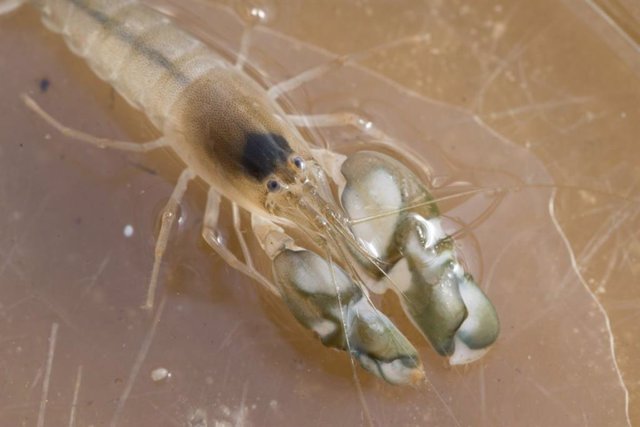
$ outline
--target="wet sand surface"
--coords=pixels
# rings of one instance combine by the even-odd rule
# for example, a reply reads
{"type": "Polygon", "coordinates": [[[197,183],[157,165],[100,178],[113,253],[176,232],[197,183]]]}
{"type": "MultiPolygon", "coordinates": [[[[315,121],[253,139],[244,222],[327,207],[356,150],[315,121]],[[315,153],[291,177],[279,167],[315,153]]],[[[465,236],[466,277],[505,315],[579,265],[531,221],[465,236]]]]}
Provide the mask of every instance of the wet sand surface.
{"type": "MultiPolygon", "coordinates": [[[[300,113],[352,112],[363,115],[430,167],[435,195],[454,194],[457,182],[505,192],[501,200],[489,191],[442,204],[448,230],[465,230],[459,244],[465,263],[495,304],[502,322],[501,337],[486,358],[467,367],[448,367],[404,317],[394,296],[385,297],[379,305],[419,348],[429,381],[416,389],[390,386],[358,370],[363,396],[359,398],[348,356],[325,348],[295,321],[280,301],[226,265],[199,237],[206,190],[196,183],[190,186],[163,265],[156,311],[141,311],[152,262],[159,214],[182,167],[167,151],[142,155],[97,149],[65,139],[27,110],[18,97],[26,91],[63,123],[93,134],[141,142],[158,136],[152,125],[70,53],[59,36],[48,31],[29,7],[0,18],[0,410],[0,425],[93,426],[211,426],[366,425],[367,411],[375,425],[531,426],[625,425],[640,418],[639,322],[640,298],[639,182],[640,176],[640,60],[637,27],[640,14],[633,2],[539,1],[535,2],[455,1],[281,1],[266,2],[155,1],[184,26],[230,54],[237,51],[246,16],[253,7],[268,12],[268,22],[254,29],[249,59],[270,85],[337,56],[389,44],[367,57],[338,69],[288,95],[290,108],[300,113]]],[[[357,128],[316,131],[311,135],[338,147],[371,145],[357,128]]]]}

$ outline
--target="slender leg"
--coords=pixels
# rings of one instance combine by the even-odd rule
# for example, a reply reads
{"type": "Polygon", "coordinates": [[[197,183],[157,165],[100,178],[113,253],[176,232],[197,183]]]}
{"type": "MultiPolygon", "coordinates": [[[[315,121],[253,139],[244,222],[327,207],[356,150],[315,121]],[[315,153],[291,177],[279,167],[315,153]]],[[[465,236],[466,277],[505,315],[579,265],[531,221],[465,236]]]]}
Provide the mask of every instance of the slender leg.
{"type": "Polygon", "coordinates": [[[361,60],[381,51],[404,44],[426,40],[428,40],[429,34],[419,34],[401,38],[366,49],[362,51],[340,56],[328,62],[309,69],[289,79],[272,86],[268,91],[268,96],[272,99],[277,99],[283,94],[291,91],[306,83],[310,82],[347,63],[361,60]]]}
{"type": "MultiPolygon", "coordinates": [[[[214,189],[210,189],[208,195],[207,204],[204,217],[202,235],[204,239],[228,265],[257,281],[264,286],[270,291],[277,295],[279,294],[274,284],[255,269],[252,265],[248,265],[239,260],[234,253],[228,249],[217,228],[218,226],[219,213],[221,201],[221,196],[214,189]]],[[[242,245],[244,239],[239,236],[242,245]]],[[[237,227],[235,232],[240,233],[237,227]]],[[[245,252],[244,257],[248,256],[245,252]]],[[[252,259],[249,256],[248,261],[252,259]]],[[[235,225],[235,217],[234,219],[234,227],[235,225]]]]}
{"type": "MultiPolygon", "coordinates": [[[[370,121],[354,113],[343,112],[339,113],[308,115],[287,115],[287,119],[296,126],[309,128],[314,127],[318,128],[329,127],[351,126],[358,129],[374,142],[383,145],[389,146],[394,152],[398,152],[404,156],[406,161],[411,164],[416,168],[423,171],[427,176],[431,176],[431,170],[410,153],[407,148],[400,148],[398,141],[388,135],[377,127],[370,121]]],[[[332,176],[340,176],[334,171],[332,176]]],[[[336,184],[340,185],[340,182],[336,180],[336,184]]]]}
{"type": "Polygon", "coordinates": [[[346,61],[346,57],[342,56],[329,62],[307,70],[289,79],[275,85],[268,89],[267,93],[269,97],[274,100],[278,99],[284,93],[290,92],[304,84],[314,80],[343,65],[346,61]]]}
{"type": "Polygon", "coordinates": [[[241,230],[241,226],[240,209],[238,205],[233,201],[232,206],[233,224],[236,235],[240,244],[244,259],[247,266],[252,269],[254,268],[253,260],[247,244],[244,235],[241,230]]]}
{"type": "Polygon", "coordinates": [[[22,98],[28,108],[29,108],[37,114],[44,120],[62,134],[73,139],[83,142],[91,144],[100,148],[108,148],[136,152],[147,152],[168,145],[168,141],[164,138],[160,138],[156,140],[143,143],[129,142],[112,140],[107,138],[96,137],[86,133],[65,126],[44,111],[32,98],[23,93],[22,98]]]}
{"type": "Polygon", "coordinates": [[[235,66],[236,69],[241,70],[243,69],[248,57],[248,51],[249,51],[253,26],[249,26],[244,29],[241,39],[240,46],[240,50],[237,55],[235,66]]]}
{"type": "Polygon", "coordinates": [[[188,168],[183,170],[169,199],[162,212],[161,229],[155,246],[154,261],[151,277],[148,289],[146,301],[142,308],[150,310],[153,308],[154,299],[155,295],[162,258],[167,246],[172,226],[176,218],[177,211],[188,184],[196,175],[188,168]]]}
{"type": "Polygon", "coordinates": [[[379,129],[370,121],[365,118],[353,113],[343,112],[341,113],[309,115],[287,115],[287,119],[293,124],[300,127],[314,128],[334,127],[351,126],[360,130],[375,140],[383,143],[392,141],[392,138],[379,129]]]}
{"type": "Polygon", "coordinates": [[[261,24],[266,24],[269,20],[269,10],[261,7],[257,4],[253,5],[245,4],[240,7],[245,9],[241,15],[245,25],[241,39],[240,48],[236,61],[235,68],[241,71],[248,57],[248,52],[250,45],[253,29],[261,24]]]}

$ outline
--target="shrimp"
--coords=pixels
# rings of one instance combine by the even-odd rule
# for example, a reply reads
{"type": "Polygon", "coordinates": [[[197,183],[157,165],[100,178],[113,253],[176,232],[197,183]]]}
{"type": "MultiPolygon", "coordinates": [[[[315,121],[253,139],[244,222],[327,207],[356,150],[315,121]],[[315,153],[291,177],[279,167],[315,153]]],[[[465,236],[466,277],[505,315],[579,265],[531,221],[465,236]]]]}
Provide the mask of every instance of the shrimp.
{"type": "MultiPolygon", "coordinates": [[[[84,58],[95,74],[111,85],[130,104],[145,114],[163,136],[155,141],[137,143],[99,138],[62,125],[25,94],[26,105],[64,135],[99,147],[141,152],[169,147],[185,165],[162,215],[147,296],[143,308],[153,310],[161,263],[180,204],[189,183],[197,177],[209,187],[202,232],[203,239],[230,265],[253,279],[281,298],[301,325],[314,331],[324,345],[345,351],[366,370],[392,384],[419,384],[425,375],[417,350],[388,317],[375,307],[369,293],[396,292],[407,315],[440,355],[448,356],[451,364],[468,363],[483,355],[498,337],[499,323],[495,308],[458,261],[451,236],[444,234],[435,201],[413,170],[394,157],[372,150],[346,155],[309,144],[298,130],[299,126],[316,127],[362,124],[362,119],[350,114],[310,115],[287,114],[278,101],[284,94],[355,57],[344,57],[265,88],[244,72],[248,39],[244,38],[236,64],[232,64],[195,37],[177,27],[168,16],[133,0],[12,0],[0,2],[0,13],[6,13],[27,2],[39,10],[46,27],[61,34],[72,52],[84,58]],[[252,233],[271,263],[271,272],[258,269],[240,227],[242,211],[250,215],[252,233]],[[243,256],[239,258],[220,235],[219,216],[223,198],[231,202],[234,230],[243,256]]],[[[367,126],[366,132],[380,140],[391,140],[374,126],[367,126]]],[[[411,164],[409,157],[390,144],[388,148],[411,164]]]]}

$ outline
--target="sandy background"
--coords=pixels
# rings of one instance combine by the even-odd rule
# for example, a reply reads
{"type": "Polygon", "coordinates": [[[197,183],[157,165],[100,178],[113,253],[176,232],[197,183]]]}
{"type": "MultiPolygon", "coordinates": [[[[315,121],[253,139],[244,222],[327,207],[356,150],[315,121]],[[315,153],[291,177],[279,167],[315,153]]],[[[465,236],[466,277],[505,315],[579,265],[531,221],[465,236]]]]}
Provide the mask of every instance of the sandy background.
{"type": "MultiPolygon", "coordinates": [[[[172,190],[181,165],[165,152],[141,155],[101,150],[68,141],[32,115],[19,100],[19,93],[28,92],[62,122],[94,134],[138,141],[153,139],[158,132],[67,50],[60,37],[47,31],[29,7],[0,19],[0,424],[63,426],[364,425],[366,406],[375,425],[551,425],[625,425],[640,418],[639,322],[640,296],[640,261],[638,185],[640,174],[640,57],[638,53],[638,6],[624,1],[322,1],[285,0],[266,2],[154,2],[174,14],[182,25],[228,52],[236,51],[248,9],[259,6],[271,19],[254,30],[250,61],[274,83],[336,56],[420,35],[412,41],[399,43],[289,94],[291,108],[302,113],[349,111],[363,115],[414,152],[432,169],[435,194],[455,193],[457,183],[509,190],[501,201],[488,193],[444,205],[450,229],[468,229],[460,244],[465,262],[496,304],[504,330],[489,356],[468,368],[449,368],[411,328],[391,296],[380,305],[419,347],[430,382],[415,390],[388,386],[359,371],[365,405],[357,395],[347,355],[326,349],[295,322],[282,303],[224,264],[199,238],[205,190],[195,183],[189,190],[164,264],[157,310],[152,315],[140,310],[152,262],[158,214],[172,190]],[[155,383],[150,376],[155,368],[167,368],[172,377],[155,383]]],[[[368,144],[355,129],[343,129],[315,134],[336,146],[368,144]]]]}

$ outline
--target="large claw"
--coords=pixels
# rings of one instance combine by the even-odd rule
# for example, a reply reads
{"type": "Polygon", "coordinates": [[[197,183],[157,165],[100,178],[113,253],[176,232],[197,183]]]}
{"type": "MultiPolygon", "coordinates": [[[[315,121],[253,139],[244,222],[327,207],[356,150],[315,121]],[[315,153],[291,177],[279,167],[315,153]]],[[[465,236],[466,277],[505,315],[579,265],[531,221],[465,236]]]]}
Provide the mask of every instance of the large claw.
{"type": "Polygon", "coordinates": [[[341,195],[341,201],[350,218],[354,220],[353,231],[369,254],[382,261],[382,265],[376,266],[363,260],[362,256],[354,254],[363,261],[363,266],[373,275],[379,278],[383,276],[381,269],[387,271],[401,258],[400,249],[396,243],[395,234],[407,214],[400,209],[406,206],[420,205],[415,211],[426,218],[437,217],[439,213],[436,205],[430,202],[433,198],[424,189],[417,177],[401,164],[388,156],[375,152],[362,151],[349,156],[342,165],[341,171],[347,181],[341,195]],[[365,221],[357,221],[363,218],[369,218],[365,221]]]}
{"type": "MultiPolygon", "coordinates": [[[[384,154],[364,151],[354,154],[343,163],[342,170],[347,182],[342,194],[343,206],[355,223],[353,230],[367,252],[381,262],[374,263],[363,261],[365,268],[376,277],[381,278],[388,272],[393,283],[392,289],[400,295],[404,311],[440,354],[449,356],[452,364],[468,363],[480,357],[496,339],[499,331],[499,324],[496,312],[491,303],[477,286],[471,276],[465,273],[456,256],[453,241],[442,230],[437,209],[429,193],[414,174],[398,161],[384,154]],[[359,218],[371,218],[366,221],[358,221],[359,218]]],[[[379,284],[371,288],[377,291],[381,288],[379,284]]]]}
{"type": "Polygon", "coordinates": [[[388,318],[381,313],[371,304],[363,293],[337,265],[332,265],[316,254],[307,250],[283,249],[273,259],[274,276],[283,298],[298,321],[307,328],[315,331],[325,345],[350,352],[363,368],[393,384],[416,384],[425,376],[416,350],[388,318]]]}
{"type": "Polygon", "coordinates": [[[445,238],[435,242],[429,229],[435,226],[418,214],[409,214],[402,223],[396,238],[398,246],[405,256],[410,277],[399,278],[396,285],[402,296],[401,301],[405,310],[414,323],[429,340],[434,348],[442,355],[450,355],[455,351],[454,336],[466,317],[468,313],[459,289],[459,284],[464,274],[460,266],[452,257],[453,245],[451,239],[445,238]]]}

